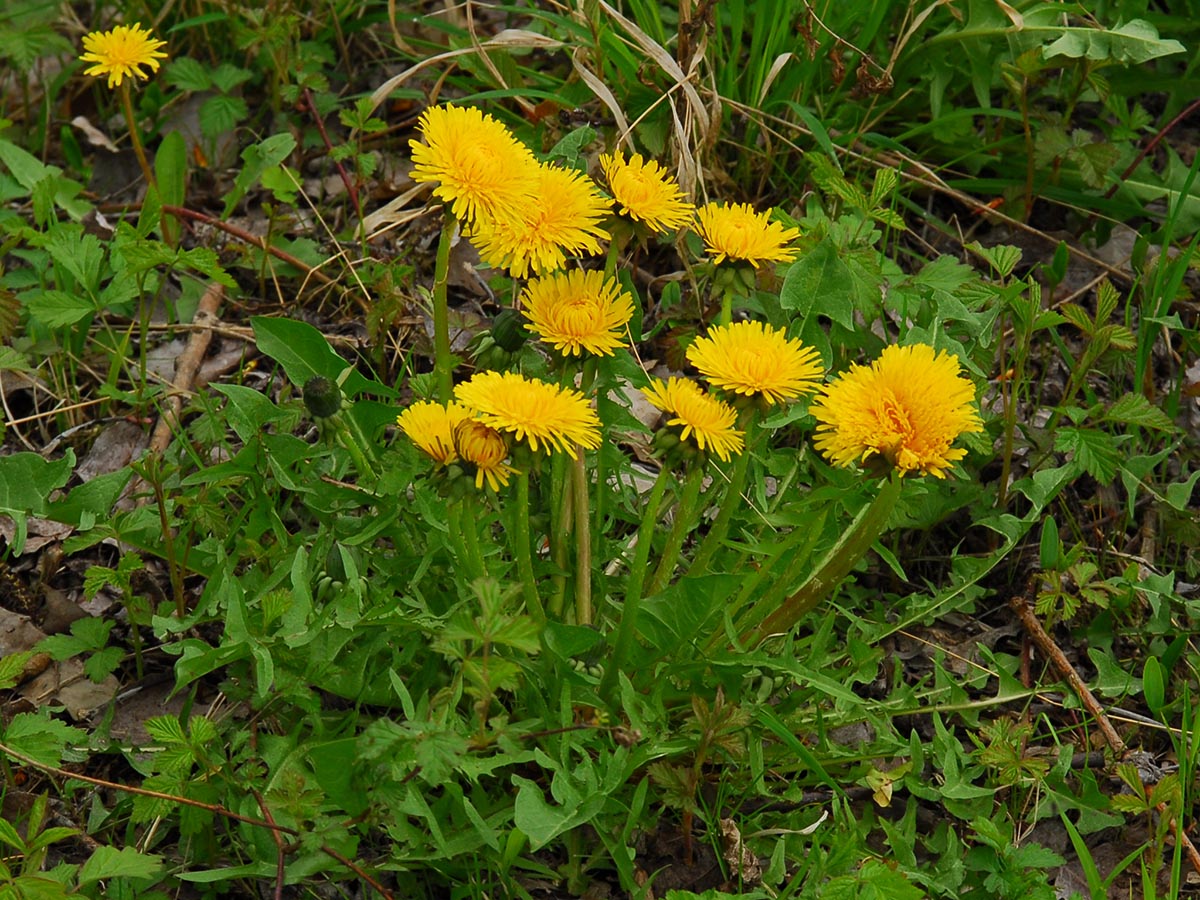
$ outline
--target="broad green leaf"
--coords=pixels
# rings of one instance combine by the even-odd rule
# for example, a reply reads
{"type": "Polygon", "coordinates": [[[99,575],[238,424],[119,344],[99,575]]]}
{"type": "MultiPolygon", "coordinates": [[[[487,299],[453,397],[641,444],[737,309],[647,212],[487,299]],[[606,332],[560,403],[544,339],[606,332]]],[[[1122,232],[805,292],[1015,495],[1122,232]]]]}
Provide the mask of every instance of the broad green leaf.
{"type": "Polygon", "coordinates": [[[27,528],[27,514],[44,514],[51,493],[65,484],[70,477],[75,464],[74,452],[69,448],[60,460],[50,461],[35,453],[18,453],[5,457],[0,457],[0,511],[14,517],[17,532],[11,545],[16,556],[23,552],[27,528]]]}
{"type": "Polygon", "coordinates": [[[289,133],[281,133],[269,137],[260,143],[249,146],[241,154],[244,165],[237,176],[232,189],[227,196],[222,218],[227,217],[254,184],[258,181],[265,170],[278,165],[288,158],[295,149],[296,143],[294,136],[289,133]]]}
{"type": "Polygon", "coordinates": [[[1110,405],[1103,415],[1102,421],[1109,421],[1167,431],[1175,431],[1175,426],[1172,420],[1158,407],[1152,404],[1142,393],[1130,393],[1125,394],[1110,405]]]}
{"type": "Polygon", "coordinates": [[[539,784],[517,775],[512,775],[512,782],[518,788],[514,806],[514,822],[529,838],[533,850],[540,849],[559,835],[591,820],[604,806],[607,798],[599,791],[591,764],[584,764],[570,775],[561,770],[555,772],[551,790],[562,805],[554,805],[547,802],[539,784]]]}
{"type": "Polygon", "coordinates": [[[28,311],[30,316],[47,327],[54,329],[68,327],[76,324],[95,313],[97,308],[94,302],[86,296],[55,289],[31,291],[22,296],[22,303],[28,311]]]}
{"type": "Polygon", "coordinates": [[[1142,682],[1125,671],[1109,653],[1099,648],[1093,647],[1088,649],[1087,654],[1096,668],[1097,672],[1094,687],[1096,692],[1105,696],[1119,698],[1138,693],[1142,688],[1142,682]]]}
{"type": "Polygon", "coordinates": [[[827,316],[847,329],[853,329],[853,317],[856,286],[851,270],[842,259],[831,237],[826,237],[789,269],[781,289],[779,300],[783,309],[795,312],[800,319],[805,319],[814,314],[827,316]]]}
{"type": "Polygon", "coordinates": [[[1200,479],[1200,468],[1190,475],[1186,481],[1173,483],[1167,486],[1165,494],[1168,504],[1177,510],[1184,511],[1188,509],[1197,479],[1200,479]]]}
{"type": "Polygon", "coordinates": [[[1138,65],[1153,59],[1186,51],[1185,46],[1177,41],[1160,38],[1157,29],[1147,21],[1140,19],[1134,19],[1111,30],[1082,27],[1063,27],[1059,36],[1043,49],[1044,57],[1066,56],[1072,58],[1085,58],[1095,61],[1106,61],[1129,65],[1138,65]]]}
{"type": "Polygon", "coordinates": [[[1157,715],[1165,705],[1165,686],[1166,674],[1162,664],[1156,656],[1150,655],[1145,661],[1143,668],[1143,695],[1150,711],[1157,715]]]}
{"type": "Polygon", "coordinates": [[[301,390],[309,378],[319,375],[335,381],[350,369],[342,385],[343,391],[349,399],[366,389],[387,397],[395,393],[385,386],[369,380],[351,368],[349,363],[337,354],[318,330],[307,323],[282,318],[252,317],[251,322],[259,349],[282,365],[290,381],[301,390]]]}
{"type": "Polygon", "coordinates": [[[114,877],[145,878],[152,877],[160,871],[163,865],[161,856],[141,853],[131,847],[116,848],[109,846],[98,847],[81,868],[78,874],[78,883],[82,885],[114,877]]]}

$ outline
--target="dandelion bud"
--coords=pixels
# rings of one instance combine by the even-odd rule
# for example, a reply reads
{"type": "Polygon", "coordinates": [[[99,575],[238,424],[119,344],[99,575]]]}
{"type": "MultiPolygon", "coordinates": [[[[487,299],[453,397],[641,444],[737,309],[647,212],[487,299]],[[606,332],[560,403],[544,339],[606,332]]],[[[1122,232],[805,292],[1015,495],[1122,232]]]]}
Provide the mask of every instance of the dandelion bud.
{"type": "Polygon", "coordinates": [[[303,390],[303,398],[305,406],[313,417],[320,419],[329,418],[338,412],[342,404],[342,397],[340,389],[337,384],[324,376],[314,376],[305,383],[303,390]]]}

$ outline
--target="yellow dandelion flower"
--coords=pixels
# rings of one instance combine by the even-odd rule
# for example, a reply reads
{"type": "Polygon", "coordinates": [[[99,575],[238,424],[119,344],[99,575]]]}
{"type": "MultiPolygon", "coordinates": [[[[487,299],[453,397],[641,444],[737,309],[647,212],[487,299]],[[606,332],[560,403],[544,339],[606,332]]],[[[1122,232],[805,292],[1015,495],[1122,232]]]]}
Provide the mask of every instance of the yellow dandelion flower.
{"type": "Polygon", "coordinates": [[[532,153],[501,122],[473,107],[438,106],[427,108],[421,115],[418,127],[426,142],[409,141],[414,165],[411,176],[416,182],[435,182],[434,195],[449,204],[453,215],[468,223],[483,219],[511,219],[530,204],[538,164],[532,153]]]}
{"type": "Polygon", "coordinates": [[[595,449],[600,443],[600,425],[598,417],[586,398],[577,391],[526,378],[516,373],[481,372],[456,387],[455,394],[458,400],[477,413],[480,421],[498,431],[511,433],[519,440],[527,441],[532,450],[537,451],[540,443],[548,450],[563,450],[575,459],[577,455],[576,444],[595,449]]]}
{"type": "Polygon", "coordinates": [[[410,406],[397,417],[397,424],[414,445],[441,465],[447,465],[457,459],[454,437],[455,429],[472,414],[463,404],[452,403],[447,406],[435,402],[421,401],[410,406]]]}
{"type": "Polygon", "coordinates": [[[619,150],[611,154],[600,155],[600,163],[620,213],[643,224],[652,231],[661,232],[680,229],[692,224],[696,207],[685,199],[678,184],[659,163],[653,160],[644,160],[641,154],[634,154],[627,162],[619,150]]]}
{"type": "Polygon", "coordinates": [[[522,304],[531,330],[543,341],[550,344],[563,355],[610,355],[626,342],[624,330],[633,313],[633,300],[615,280],[606,280],[602,271],[574,270],[568,273],[557,273],[530,282],[522,293],[522,304]]]}
{"type": "Polygon", "coordinates": [[[491,266],[507,268],[514,277],[525,277],[531,272],[539,275],[562,268],[568,255],[601,253],[599,239],[609,239],[609,234],[600,224],[609,212],[612,203],[600,194],[594,184],[585,174],[543,163],[531,179],[534,194],[515,218],[479,220],[470,236],[482,259],[491,266]]]}
{"type": "Polygon", "coordinates": [[[810,410],[819,422],[814,444],[834,465],[848,467],[879,454],[903,474],[917,472],[943,478],[947,469],[966,454],[964,449],[951,449],[951,444],[963,433],[983,430],[975,404],[975,386],[962,375],[958,357],[945,352],[937,353],[930,346],[918,344],[910,346],[889,346],[870,367],[853,364],[848,372],[822,389],[823,395],[816,400],[810,410]]]}
{"type": "Polygon", "coordinates": [[[492,491],[498,491],[500,487],[508,484],[510,475],[516,471],[504,462],[509,454],[508,446],[502,435],[477,419],[467,418],[458,424],[454,431],[454,445],[462,461],[475,467],[475,487],[482,490],[485,479],[492,491]]]}
{"type": "Polygon", "coordinates": [[[787,229],[780,223],[770,221],[770,212],[757,213],[749,204],[722,205],[710,203],[698,210],[697,231],[704,240],[706,250],[718,265],[727,260],[749,262],[756,268],[764,261],[790,262],[796,258],[797,250],[785,246],[800,235],[799,229],[787,229]]]}
{"type": "Polygon", "coordinates": [[[710,450],[726,463],[732,454],[741,452],[744,446],[743,433],[735,428],[736,412],[731,406],[707,394],[693,380],[673,377],[665,381],[655,379],[642,392],[650,403],[668,415],[667,425],[680,427],[683,441],[691,438],[700,450],[710,450]]]}
{"type": "Polygon", "coordinates": [[[784,331],[768,327],[757,321],[743,321],[713,328],[706,337],[697,338],[687,349],[687,358],[712,384],[727,391],[746,396],[760,395],[767,403],[778,403],[815,391],[824,373],[816,349],[806,346],[798,339],[788,339],[784,331]]]}
{"type": "Polygon", "coordinates": [[[109,88],[119,87],[127,75],[132,79],[149,77],[141,68],[146,65],[153,73],[160,69],[160,60],[167,58],[167,54],[158,49],[166,45],[165,41],[154,39],[150,31],[136,23],[130,26],[117,26],[106,32],[95,31],[83,37],[84,52],[79,59],[94,64],[85,70],[85,74],[92,76],[107,76],[109,88]]]}

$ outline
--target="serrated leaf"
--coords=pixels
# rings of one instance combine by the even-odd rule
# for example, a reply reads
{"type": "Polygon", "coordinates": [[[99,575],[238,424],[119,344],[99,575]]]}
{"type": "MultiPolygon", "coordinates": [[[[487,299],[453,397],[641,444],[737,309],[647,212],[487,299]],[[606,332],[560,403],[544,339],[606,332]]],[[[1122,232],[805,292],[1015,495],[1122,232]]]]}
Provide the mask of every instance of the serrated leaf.
{"type": "Polygon", "coordinates": [[[1097,291],[1097,312],[1095,318],[1095,322],[1106,322],[1116,309],[1120,298],[1119,293],[1109,280],[1105,279],[1100,284],[1097,291]]]}
{"type": "Polygon", "coordinates": [[[990,247],[985,247],[977,241],[967,244],[968,249],[977,254],[986,261],[1000,278],[1006,278],[1012,273],[1022,256],[1021,248],[1009,245],[997,245],[990,247]]]}
{"type": "Polygon", "coordinates": [[[1117,443],[1113,436],[1097,429],[1067,427],[1059,429],[1055,436],[1055,451],[1072,455],[1074,463],[1102,484],[1110,484],[1114,479],[1119,461],[1117,443]]]}
{"type": "Polygon", "coordinates": [[[118,668],[124,656],[124,651],[119,647],[109,647],[92,654],[84,661],[83,668],[88,678],[97,684],[101,683],[118,668]]]}
{"type": "Polygon", "coordinates": [[[1154,405],[1142,394],[1130,392],[1113,402],[1104,413],[1101,420],[1156,429],[1170,432],[1176,430],[1173,422],[1160,408],[1154,405]]]}
{"type": "Polygon", "coordinates": [[[1071,303],[1061,305],[1059,311],[1064,318],[1077,328],[1087,334],[1091,334],[1094,324],[1091,315],[1079,305],[1071,303]]]}
{"type": "Polygon", "coordinates": [[[171,716],[160,716],[147,719],[144,724],[145,729],[154,741],[167,745],[177,745],[186,744],[188,739],[178,718],[171,716]]]}
{"type": "Polygon", "coordinates": [[[199,62],[187,56],[181,56],[171,61],[165,68],[163,75],[167,83],[181,90],[195,92],[208,90],[213,84],[207,68],[199,62]]]}
{"type": "Polygon", "coordinates": [[[219,94],[208,98],[200,107],[198,118],[203,135],[211,140],[216,140],[231,131],[240,123],[248,118],[249,110],[246,101],[240,97],[219,94]]]}
{"type": "Polygon", "coordinates": [[[1074,148],[1069,156],[1077,165],[1083,181],[1090,187],[1098,189],[1104,186],[1111,171],[1121,158],[1122,152],[1118,147],[1108,141],[1093,141],[1085,145],[1074,148]]]}
{"type": "Polygon", "coordinates": [[[1131,330],[1126,325],[1107,325],[1103,330],[1106,341],[1109,346],[1118,350],[1133,350],[1137,345],[1137,341],[1131,330]]]}
{"type": "Polygon", "coordinates": [[[899,182],[899,177],[896,169],[886,168],[878,171],[872,186],[870,200],[872,208],[879,208],[887,199],[891,197],[899,182]]]}
{"type": "Polygon", "coordinates": [[[33,651],[19,651],[0,657],[0,690],[6,690],[14,686],[24,671],[26,664],[33,655],[33,651]]]}
{"type": "Polygon", "coordinates": [[[6,727],[4,733],[4,742],[8,747],[41,763],[53,766],[61,765],[68,746],[86,741],[85,733],[64,723],[47,717],[40,713],[18,713],[6,727]]]}
{"type": "Polygon", "coordinates": [[[29,372],[33,370],[26,360],[23,354],[8,345],[0,345],[0,372],[9,371],[29,372]]]}
{"type": "Polygon", "coordinates": [[[22,302],[30,316],[47,327],[52,329],[69,327],[78,323],[95,313],[97,309],[93,301],[83,295],[55,289],[48,289],[29,292],[22,296],[22,302]]]}
{"type": "Polygon", "coordinates": [[[162,868],[162,860],[160,856],[141,853],[131,847],[116,848],[108,846],[98,847],[80,869],[78,875],[78,884],[83,885],[102,880],[116,877],[139,878],[148,878],[158,873],[162,868]]]}
{"type": "Polygon", "coordinates": [[[252,77],[254,73],[250,70],[225,62],[218,66],[211,74],[212,84],[223,93],[229,93],[252,77]]]}

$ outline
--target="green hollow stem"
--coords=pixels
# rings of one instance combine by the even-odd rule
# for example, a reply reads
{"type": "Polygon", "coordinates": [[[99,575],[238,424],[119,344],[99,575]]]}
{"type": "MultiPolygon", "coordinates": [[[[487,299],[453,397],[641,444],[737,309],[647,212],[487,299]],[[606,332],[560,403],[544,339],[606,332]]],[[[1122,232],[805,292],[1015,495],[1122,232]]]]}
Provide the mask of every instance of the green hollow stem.
{"type": "Polygon", "coordinates": [[[734,293],[732,290],[726,289],[722,294],[721,309],[718,321],[718,325],[725,326],[731,324],[732,320],[732,304],[734,293]]]}
{"type": "Polygon", "coordinates": [[[451,244],[458,228],[458,220],[448,208],[444,211],[444,220],[437,251],[432,295],[434,332],[435,370],[439,399],[444,404],[451,402],[453,390],[452,361],[449,331],[449,319],[447,290],[451,244]]]}
{"type": "Polygon", "coordinates": [[[670,531],[658,567],[646,593],[653,595],[665,587],[674,571],[686,536],[691,527],[704,476],[705,466],[694,463],[684,483],[682,493],[676,508],[675,518],[670,531]]]}
{"type": "Polygon", "coordinates": [[[512,526],[509,530],[513,544],[513,552],[517,562],[527,613],[532,616],[538,625],[544,625],[546,621],[546,613],[539,596],[533,571],[529,517],[530,499],[528,470],[517,474],[517,501],[513,509],[512,526]]]}
{"type": "MultiPolygon", "coordinates": [[[[592,589],[592,545],[590,495],[586,466],[586,450],[581,446],[576,446],[576,455],[570,463],[571,485],[571,496],[573,504],[573,530],[576,548],[575,565],[575,601],[576,625],[591,625],[593,618],[592,589]]],[[[585,396],[589,396],[596,377],[597,365],[594,357],[588,357],[584,362],[581,378],[580,389],[585,396]]]]}
{"type": "MultiPolygon", "coordinates": [[[[788,631],[833,591],[867,552],[882,533],[900,495],[903,478],[894,472],[883,485],[874,500],[863,508],[840,538],[827,552],[809,578],[760,623],[742,636],[743,643],[750,648],[756,646],[768,636],[788,631]]],[[[757,613],[758,609],[752,609],[752,615],[757,613]]]]}
{"type": "MultiPolygon", "coordinates": [[[[822,510],[802,527],[793,528],[784,538],[770,560],[763,562],[743,581],[737,597],[731,606],[731,617],[735,634],[742,634],[754,618],[755,608],[747,606],[751,598],[758,598],[754,605],[766,609],[773,608],[799,576],[804,567],[809,564],[812,550],[822,532],[826,514],[822,510]],[[786,561],[780,571],[778,564],[782,559],[786,561]],[[763,590],[763,582],[768,582],[768,586],[763,590]]],[[[717,627],[706,645],[707,652],[714,653],[728,637],[723,627],[717,627]]]]}
{"type": "Polygon", "coordinates": [[[624,602],[611,659],[600,684],[600,695],[611,703],[619,672],[629,654],[635,635],[653,534],[657,526],[658,513],[667,485],[671,479],[669,470],[665,467],[660,471],[649,496],[637,535],[637,542],[627,580],[624,602]]]}
{"type": "Polygon", "coordinates": [[[130,138],[137,160],[149,187],[153,188],[157,187],[155,176],[146,156],[133,107],[129,80],[123,80],[118,88],[125,117],[129,128],[130,138]]]}
{"type": "Polygon", "coordinates": [[[484,576],[486,572],[479,544],[474,511],[474,503],[464,498],[450,503],[447,509],[447,519],[452,543],[460,562],[466,570],[470,581],[484,576]]]}
{"type": "Polygon", "coordinates": [[[325,421],[332,423],[334,434],[338,442],[350,455],[360,478],[374,481],[378,476],[366,441],[350,409],[345,408],[325,421]]]}
{"type": "Polygon", "coordinates": [[[593,616],[591,586],[591,574],[592,556],[588,483],[585,465],[585,450],[581,447],[576,447],[577,457],[571,462],[571,491],[574,507],[574,531],[576,547],[575,574],[575,601],[576,625],[591,625],[593,616]]]}
{"type": "Polygon", "coordinates": [[[556,570],[553,576],[553,588],[547,610],[549,616],[557,621],[561,620],[565,602],[568,543],[567,537],[572,527],[572,518],[574,510],[572,503],[573,482],[566,473],[566,456],[560,452],[552,455],[551,468],[551,497],[552,525],[549,536],[552,558],[556,570]]]}
{"type": "Polygon", "coordinates": [[[735,460],[726,489],[720,502],[718,513],[708,533],[702,542],[688,570],[688,574],[698,574],[702,573],[712,557],[724,541],[734,512],[740,505],[741,495],[746,481],[754,439],[753,427],[755,418],[753,407],[747,407],[742,413],[740,424],[747,434],[745,447],[735,460]]]}

